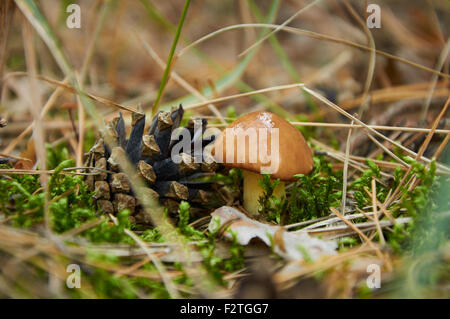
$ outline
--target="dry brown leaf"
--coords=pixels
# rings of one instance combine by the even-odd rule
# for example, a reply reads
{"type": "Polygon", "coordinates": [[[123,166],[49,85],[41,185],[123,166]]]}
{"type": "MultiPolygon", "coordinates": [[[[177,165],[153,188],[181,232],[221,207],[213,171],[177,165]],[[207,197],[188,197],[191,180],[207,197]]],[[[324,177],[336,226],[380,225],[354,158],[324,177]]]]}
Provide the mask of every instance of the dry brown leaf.
{"type": "Polygon", "coordinates": [[[32,169],[34,165],[36,162],[36,156],[34,143],[33,139],[30,139],[27,144],[27,146],[25,150],[20,154],[20,157],[24,159],[23,160],[19,160],[14,166],[15,169],[24,169],[28,170],[32,169]]]}
{"type": "MultiPolygon", "coordinates": [[[[307,232],[289,232],[278,226],[261,223],[248,217],[237,209],[228,206],[224,206],[211,213],[212,219],[209,225],[209,229],[211,230],[218,226],[216,221],[218,217],[221,226],[227,224],[230,231],[235,233],[238,243],[242,245],[248,245],[251,240],[257,238],[264,242],[269,247],[273,245],[274,252],[288,260],[301,260],[308,258],[315,260],[324,255],[331,255],[336,254],[337,245],[335,241],[327,241],[309,236],[307,232]]],[[[232,235],[229,230],[223,235],[230,239],[232,235]]]]}

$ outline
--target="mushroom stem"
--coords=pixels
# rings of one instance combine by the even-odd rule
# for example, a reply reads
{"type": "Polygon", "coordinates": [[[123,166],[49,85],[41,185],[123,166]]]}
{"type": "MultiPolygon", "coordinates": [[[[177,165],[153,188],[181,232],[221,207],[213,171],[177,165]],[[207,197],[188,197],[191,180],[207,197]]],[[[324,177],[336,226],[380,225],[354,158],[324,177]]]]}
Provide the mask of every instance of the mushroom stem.
{"type": "MultiPolygon", "coordinates": [[[[243,174],[243,180],[244,188],[243,192],[244,202],[244,208],[252,215],[257,215],[260,206],[259,201],[260,197],[265,196],[265,191],[260,185],[258,181],[263,179],[262,175],[246,170],[242,170],[243,174]]],[[[285,196],[285,182],[281,181],[274,190],[273,195],[278,198],[281,198],[285,196]]]]}

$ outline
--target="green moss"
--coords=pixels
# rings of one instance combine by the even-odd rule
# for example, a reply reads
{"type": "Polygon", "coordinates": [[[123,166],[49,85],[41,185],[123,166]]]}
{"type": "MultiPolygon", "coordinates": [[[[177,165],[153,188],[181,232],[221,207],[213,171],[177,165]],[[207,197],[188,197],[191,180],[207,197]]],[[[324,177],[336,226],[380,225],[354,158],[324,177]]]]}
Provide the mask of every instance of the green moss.
{"type": "MultiPolygon", "coordinates": [[[[35,175],[12,175],[5,178],[0,178],[0,207],[6,218],[12,218],[14,226],[23,227],[29,227],[43,220],[43,212],[44,194],[39,191],[40,187],[39,176],[35,175]]],[[[0,168],[6,169],[11,167],[4,165],[0,165],[0,168]]]]}
{"type": "Polygon", "coordinates": [[[47,154],[47,168],[50,170],[54,169],[64,161],[70,159],[68,150],[65,144],[60,144],[55,147],[47,143],[45,146],[47,154]]]}
{"type": "MultiPolygon", "coordinates": [[[[449,239],[450,219],[446,214],[450,209],[450,205],[448,201],[448,189],[450,189],[450,179],[444,175],[436,177],[436,166],[434,160],[428,169],[422,164],[405,157],[404,159],[414,167],[407,178],[408,181],[415,174],[416,178],[421,182],[413,189],[409,190],[405,182],[400,188],[400,202],[391,208],[394,217],[407,216],[412,218],[412,222],[405,225],[397,225],[393,228],[394,232],[388,235],[389,242],[398,254],[406,251],[416,254],[432,249],[437,249],[449,239]]],[[[394,180],[400,180],[403,176],[405,172],[398,172],[394,180]]],[[[395,182],[397,186],[399,182],[395,182]]]]}
{"type": "Polygon", "coordinates": [[[263,179],[257,181],[264,190],[264,195],[259,198],[259,212],[265,216],[268,221],[276,221],[279,225],[282,221],[281,220],[285,215],[287,204],[286,198],[278,198],[273,195],[275,188],[280,184],[280,179],[272,180],[271,181],[270,174],[263,174],[263,179]]]}
{"type": "MultiPolygon", "coordinates": [[[[385,236],[393,249],[399,254],[406,254],[420,258],[427,255],[430,250],[439,249],[448,240],[449,218],[446,213],[450,210],[446,190],[450,189],[450,179],[444,176],[435,177],[436,168],[434,161],[428,168],[408,157],[401,157],[413,167],[408,179],[415,175],[420,183],[411,191],[404,186],[400,187],[401,201],[389,207],[394,217],[412,216],[413,221],[409,224],[392,226],[393,232],[386,232],[385,236]]],[[[75,165],[68,155],[67,147],[62,145],[55,148],[47,146],[48,156],[47,161],[48,167],[56,171],[50,176],[48,187],[49,207],[52,229],[57,233],[63,233],[96,219],[103,218],[98,225],[78,234],[93,243],[121,243],[134,245],[134,241],[123,231],[135,227],[130,222],[128,211],[122,211],[116,216],[118,223],[114,223],[97,211],[92,199],[92,194],[84,183],[82,176],[63,174],[64,170],[75,165]]],[[[286,199],[273,197],[273,192],[279,181],[270,179],[270,175],[264,175],[261,185],[265,191],[265,196],[260,198],[261,212],[269,220],[282,224],[294,223],[329,215],[329,207],[339,207],[342,194],[342,171],[333,171],[331,163],[323,156],[314,156],[314,170],[309,175],[296,175],[297,180],[288,188],[286,199]]],[[[38,175],[11,175],[0,179],[0,207],[6,218],[10,217],[15,227],[37,227],[43,223],[45,193],[41,187],[38,175]]],[[[197,246],[204,259],[203,266],[216,283],[225,285],[224,274],[244,268],[244,247],[238,244],[236,233],[231,233],[230,258],[220,258],[216,252],[216,243],[222,230],[215,226],[208,232],[202,232],[191,226],[190,204],[183,201],[179,206],[176,232],[184,236],[186,242],[202,242],[197,246]]],[[[109,271],[91,266],[83,265],[83,280],[87,280],[97,295],[106,298],[135,298],[142,294],[164,299],[169,296],[161,281],[123,276],[119,277],[109,271]]],[[[364,190],[370,190],[372,178],[382,178],[380,168],[372,161],[368,160],[366,170],[349,185],[350,194],[360,207],[371,205],[371,199],[364,190]]],[[[447,278],[445,274],[448,268],[444,267],[440,256],[434,256],[419,265],[423,276],[415,279],[425,289],[447,278]]],[[[216,174],[210,180],[219,181],[239,194],[242,183],[241,170],[233,169],[226,175],[216,174]]],[[[392,173],[394,178],[385,186],[377,182],[377,199],[384,201],[389,190],[397,187],[405,174],[405,170],[397,169],[392,173]]],[[[159,243],[169,240],[171,235],[157,228],[143,230],[139,236],[146,242],[159,243]]],[[[171,266],[183,273],[173,281],[177,284],[192,287],[192,278],[185,273],[181,264],[176,263],[171,266]]],[[[359,244],[358,239],[347,237],[339,241],[340,252],[359,244]]],[[[115,257],[100,256],[112,264],[124,262],[115,257]]],[[[370,297],[370,292],[361,288],[358,292],[361,298],[370,297]]],[[[143,269],[155,270],[150,262],[143,269]]],[[[84,295],[71,292],[76,298],[84,295]]]]}
{"type": "Polygon", "coordinates": [[[329,214],[329,207],[338,207],[342,196],[342,171],[333,171],[331,164],[322,156],[314,156],[314,169],[310,174],[306,175],[300,174],[296,176],[298,179],[293,186],[289,194],[288,203],[289,216],[288,223],[294,223],[311,219],[325,216],[329,214]]]}
{"type": "MultiPolygon", "coordinates": [[[[364,190],[365,188],[371,192],[372,187],[371,183],[373,178],[381,178],[381,170],[374,162],[367,158],[366,163],[368,165],[368,169],[364,170],[359,178],[356,179],[349,185],[348,190],[350,191],[354,191],[354,198],[357,202],[359,209],[372,204],[372,200],[371,196],[368,196],[364,190]]],[[[376,187],[377,192],[376,194],[377,198],[380,202],[384,202],[389,191],[390,187],[386,187],[381,184],[377,182],[376,187]]]]}

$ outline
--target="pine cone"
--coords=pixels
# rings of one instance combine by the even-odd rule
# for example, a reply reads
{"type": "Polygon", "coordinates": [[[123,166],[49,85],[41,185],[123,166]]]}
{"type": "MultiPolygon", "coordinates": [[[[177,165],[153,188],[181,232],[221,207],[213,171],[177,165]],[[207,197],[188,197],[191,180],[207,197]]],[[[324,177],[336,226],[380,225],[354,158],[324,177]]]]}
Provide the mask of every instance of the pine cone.
{"type": "Polygon", "coordinates": [[[203,158],[203,148],[210,144],[214,141],[215,136],[207,140],[203,139],[203,134],[206,129],[207,120],[200,119],[195,128],[194,121],[190,120],[185,127],[189,131],[191,138],[191,147],[190,152],[171,155],[172,148],[176,145],[177,140],[171,140],[172,132],[180,126],[184,111],[181,105],[170,112],[161,111],[154,118],[147,133],[144,133],[145,117],[144,113],[133,113],[132,118],[132,128],[129,138],[126,139],[125,123],[121,114],[107,125],[104,134],[91,149],[88,155],[86,166],[98,168],[95,175],[88,175],[85,181],[94,193],[94,197],[100,210],[106,213],[115,213],[128,208],[138,223],[149,223],[149,217],[145,212],[135,196],[128,176],[121,172],[117,160],[119,156],[125,154],[130,162],[134,164],[138,173],[143,179],[148,187],[144,190],[149,197],[158,198],[171,214],[177,212],[179,201],[184,200],[189,201],[191,205],[191,213],[199,213],[216,208],[224,204],[217,191],[221,185],[216,183],[198,180],[214,172],[220,167],[216,162],[206,163],[203,158]],[[111,149],[104,143],[106,133],[117,142],[117,146],[111,149]],[[197,139],[202,139],[202,154],[194,154],[194,144],[197,139]],[[201,163],[194,162],[194,157],[201,159],[201,163]]]}

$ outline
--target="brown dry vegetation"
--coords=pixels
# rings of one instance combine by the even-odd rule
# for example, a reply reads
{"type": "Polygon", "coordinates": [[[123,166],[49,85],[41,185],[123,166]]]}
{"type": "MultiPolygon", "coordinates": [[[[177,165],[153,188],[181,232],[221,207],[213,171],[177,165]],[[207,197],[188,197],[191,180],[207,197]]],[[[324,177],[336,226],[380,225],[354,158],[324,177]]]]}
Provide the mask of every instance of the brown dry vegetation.
{"type": "MultiPolygon", "coordinates": [[[[42,207],[43,220],[29,229],[15,227],[12,217],[0,211],[0,297],[161,297],[195,296],[218,297],[359,297],[372,296],[395,297],[448,297],[448,229],[443,230],[443,239],[432,258],[447,265],[437,270],[432,284],[424,286],[403,277],[428,258],[430,251],[396,250],[395,224],[417,216],[407,215],[406,200],[415,203],[415,198],[404,197],[405,193],[428,196],[432,193],[414,192],[426,178],[434,161],[442,187],[435,193],[448,203],[448,175],[450,171],[447,146],[449,130],[447,109],[449,102],[450,5],[448,1],[373,1],[381,6],[381,29],[367,29],[365,22],[367,1],[335,0],[309,1],[200,1],[191,2],[171,64],[171,73],[157,108],[164,111],[182,102],[186,117],[206,116],[211,126],[223,127],[229,117],[257,110],[269,110],[286,118],[301,129],[311,147],[322,152],[334,171],[343,171],[342,190],[347,204],[330,207],[330,215],[312,218],[305,225],[339,216],[338,220],[324,224],[317,230],[323,238],[352,238],[352,244],[342,244],[338,254],[312,262],[287,262],[276,258],[258,243],[247,247],[242,270],[222,271],[227,284],[203,283],[204,271],[194,266],[205,258],[195,250],[192,265],[179,248],[167,253],[164,247],[190,245],[177,235],[170,244],[143,243],[140,231],[124,230],[131,243],[97,245],[98,254],[107,252],[118,257],[114,262],[88,258],[91,245],[80,234],[102,222],[95,219],[62,234],[48,234],[49,220],[48,206],[42,207]],[[67,273],[65,268],[72,260],[82,264],[87,275],[101,269],[103,278],[111,275],[116,281],[102,290],[87,282],[80,294],[72,295],[63,288],[67,273]],[[349,186],[368,168],[367,159],[371,159],[381,169],[380,176],[372,176],[362,192],[371,205],[360,209],[349,186]],[[384,290],[370,292],[364,288],[368,264],[381,264],[384,290]],[[123,277],[153,280],[164,293],[151,292],[119,281],[123,277]],[[180,262],[193,283],[171,281],[183,273],[173,262],[180,262]],[[407,173],[396,186],[392,186],[396,169],[407,173]],[[270,32],[276,32],[250,51],[245,50],[270,32]],[[349,222],[342,214],[362,213],[361,217],[349,222]],[[420,173],[404,156],[424,165],[420,173]],[[379,187],[386,191],[382,202],[376,201],[379,187]],[[261,23],[283,25],[282,29],[264,28],[261,23]],[[125,287],[129,295],[107,293],[125,287]]],[[[149,124],[177,27],[184,5],[184,1],[101,1],[75,0],[81,7],[81,29],[68,29],[66,7],[71,1],[20,1],[2,0],[0,4],[0,99],[0,158],[15,158],[14,168],[2,168],[0,178],[7,180],[14,174],[39,174],[43,192],[54,171],[46,169],[47,143],[54,148],[64,144],[78,167],[83,165],[86,153],[99,135],[99,123],[93,116],[109,121],[122,111],[129,128],[131,113],[140,105],[146,113],[149,124]],[[47,46],[27,8],[29,2],[35,2],[55,34],[74,74],[68,74],[57,60],[58,50],[47,46]],[[88,98],[79,98],[81,90],[90,94],[88,98]],[[86,100],[93,102],[94,112],[86,104],[86,100]]],[[[217,244],[217,256],[230,259],[228,241],[221,238],[217,244]]],[[[194,222],[193,227],[204,232],[210,219],[208,215],[194,222]]],[[[161,225],[160,206],[153,217],[161,225]]],[[[45,206],[61,199],[47,197],[45,206]]],[[[419,230],[411,236],[421,236],[419,230]]]]}

